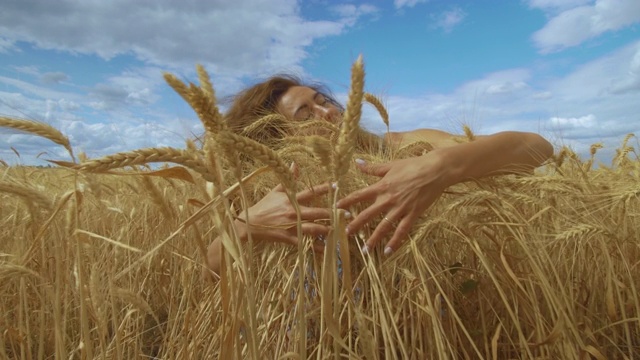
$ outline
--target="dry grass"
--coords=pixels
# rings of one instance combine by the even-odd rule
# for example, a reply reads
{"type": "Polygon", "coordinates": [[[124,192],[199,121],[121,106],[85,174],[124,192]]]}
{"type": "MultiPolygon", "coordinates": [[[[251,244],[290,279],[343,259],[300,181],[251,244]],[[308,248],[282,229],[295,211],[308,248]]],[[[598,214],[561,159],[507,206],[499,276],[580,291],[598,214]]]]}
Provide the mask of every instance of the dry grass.
{"type": "MultiPolygon", "coordinates": [[[[201,88],[175,85],[188,102],[195,90],[206,109],[195,110],[209,125],[211,146],[233,148],[269,164],[271,171],[252,174],[236,185],[239,170],[244,176],[254,168],[226,169],[235,161],[207,163],[206,153],[191,144],[185,149],[138,150],[55,169],[3,168],[0,204],[0,358],[209,359],[302,359],[306,358],[415,359],[636,359],[640,358],[640,186],[640,160],[626,138],[611,166],[594,167],[565,148],[545,168],[530,176],[509,176],[451,187],[415,228],[411,240],[387,259],[377,249],[365,257],[358,250],[369,229],[356,238],[344,237],[345,216],[337,210],[330,221],[335,231],[327,238],[327,250],[322,258],[309,250],[313,239],[303,239],[297,249],[280,245],[239,243],[229,222],[241,203],[252,204],[279,182],[298,189],[333,180],[327,170],[354,156],[348,140],[330,141],[310,135],[308,142],[298,142],[272,153],[237,135],[215,143],[225,126],[216,122],[213,88],[199,69],[201,88]],[[204,247],[217,235],[223,236],[224,254],[220,282],[204,283],[201,276],[204,247]],[[113,170],[146,164],[151,161],[175,162],[190,170],[113,170]],[[292,179],[286,164],[294,159],[301,169],[299,180],[292,179]],[[208,191],[209,181],[224,187],[208,191]]],[[[352,166],[341,172],[341,193],[363,186],[376,179],[361,176],[352,166]]],[[[355,154],[374,162],[388,160],[375,154],[355,154]]],[[[330,195],[318,201],[330,207],[336,199],[330,195]]],[[[429,144],[418,144],[412,151],[429,151],[429,144]]]]}

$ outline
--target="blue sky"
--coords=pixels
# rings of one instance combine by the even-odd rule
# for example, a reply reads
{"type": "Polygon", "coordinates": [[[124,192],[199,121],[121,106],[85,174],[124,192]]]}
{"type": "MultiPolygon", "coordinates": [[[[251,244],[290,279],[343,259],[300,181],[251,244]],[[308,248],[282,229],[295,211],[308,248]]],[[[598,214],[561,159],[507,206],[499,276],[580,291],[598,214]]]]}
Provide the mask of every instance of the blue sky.
{"type": "MultiPolygon", "coordinates": [[[[184,140],[203,131],[195,115],[163,81],[162,71],[170,71],[186,79],[195,80],[194,65],[201,62],[211,73],[218,96],[223,98],[274,73],[293,73],[307,80],[325,83],[342,100],[348,89],[351,63],[362,53],[366,68],[366,91],[381,95],[390,112],[392,130],[400,131],[424,127],[459,133],[463,123],[480,133],[515,130],[539,132],[557,145],[568,145],[585,155],[592,143],[603,142],[600,160],[607,162],[626,133],[640,134],[640,0],[600,0],[350,1],[239,0],[228,3],[202,0],[140,2],[136,1],[6,0],[0,13],[0,114],[45,121],[68,135],[75,149],[93,157],[145,147],[165,146],[184,147],[184,140]]],[[[42,159],[68,159],[62,148],[45,140],[0,128],[0,159],[8,163],[42,164],[42,159]]],[[[380,133],[384,125],[368,107],[362,125],[380,133]]]]}

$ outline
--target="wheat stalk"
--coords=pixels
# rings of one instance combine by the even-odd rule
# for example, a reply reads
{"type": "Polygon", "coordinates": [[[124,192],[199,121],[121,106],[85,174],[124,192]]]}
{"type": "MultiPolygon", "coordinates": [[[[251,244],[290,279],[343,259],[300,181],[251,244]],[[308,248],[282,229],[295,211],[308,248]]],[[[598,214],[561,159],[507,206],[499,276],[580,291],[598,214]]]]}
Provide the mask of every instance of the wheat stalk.
{"type": "Polygon", "coordinates": [[[335,153],[334,174],[334,180],[339,181],[348,170],[350,165],[350,161],[354,151],[357,132],[361,115],[364,84],[364,78],[365,72],[362,57],[360,55],[352,67],[351,84],[346,110],[343,116],[343,120],[339,135],[335,153]]]}
{"type": "Polygon", "coordinates": [[[62,146],[67,150],[74,162],[75,160],[69,140],[58,130],[48,124],[30,120],[10,118],[4,116],[0,116],[0,127],[6,127],[44,137],[62,146]]]}
{"type": "Polygon", "coordinates": [[[142,181],[145,188],[149,192],[151,196],[151,201],[159,207],[164,216],[168,219],[174,218],[175,214],[173,210],[165,199],[160,191],[149,177],[143,176],[142,181]]]}

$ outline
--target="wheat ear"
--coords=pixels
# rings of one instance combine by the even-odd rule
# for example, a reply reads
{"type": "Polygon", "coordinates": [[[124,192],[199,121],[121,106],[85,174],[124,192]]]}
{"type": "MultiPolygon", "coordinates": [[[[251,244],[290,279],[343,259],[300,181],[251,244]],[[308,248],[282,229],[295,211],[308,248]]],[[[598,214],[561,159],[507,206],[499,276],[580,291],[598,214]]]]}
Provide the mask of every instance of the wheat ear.
{"type": "Polygon", "coordinates": [[[355,147],[357,132],[361,115],[365,72],[362,57],[360,55],[352,67],[351,84],[347,105],[345,112],[336,147],[334,178],[338,180],[348,171],[350,163],[355,147]]]}
{"type": "Polygon", "coordinates": [[[199,117],[205,129],[208,133],[215,134],[225,129],[226,125],[221,114],[218,109],[214,95],[191,83],[189,87],[190,95],[190,104],[199,117]]]}
{"type": "Polygon", "coordinates": [[[370,93],[364,93],[364,100],[374,106],[380,115],[388,130],[390,125],[389,120],[389,116],[387,111],[380,98],[370,93]]]}
{"type": "Polygon", "coordinates": [[[323,137],[319,136],[312,136],[307,139],[307,142],[313,151],[314,154],[318,159],[321,165],[327,169],[329,169],[332,162],[332,156],[331,145],[330,141],[323,137]]]}
{"type": "Polygon", "coordinates": [[[11,128],[36,135],[46,138],[62,146],[67,150],[74,162],[76,161],[69,141],[60,131],[49,125],[44,123],[28,120],[11,118],[2,116],[0,119],[0,127],[6,127],[11,128]]]}
{"type": "Polygon", "coordinates": [[[293,175],[284,162],[277,154],[274,150],[256,141],[228,131],[226,131],[216,136],[216,141],[229,151],[239,152],[259,160],[270,167],[276,174],[284,186],[291,191],[295,191],[295,183],[293,175]]]}
{"type": "Polygon", "coordinates": [[[466,136],[469,141],[474,141],[476,138],[475,134],[473,132],[469,126],[465,124],[464,126],[463,124],[463,130],[466,136]]]}
{"type": "Polygon", "coordinates": [[[434,148],[432,144],[426,141],[417,141],[404,146],[399,149],[396,155],[399,157],[416,156],[422,155],[433,150],[434,148]]]}
{"type": "Polygon", "coordinates": [[[51,210],[52,206],[51,200],[40,192],[30,187],[29,187],[11,182],[4,181],[0,181],[0,192],[12,193],[21,197],[25,199],[29,203],[34,203],[43,208],[47,210],[51,210]]]}
{"type": "Polygon", "coordinates": [[[179,164],[189,168],[201,174],[206,179],[210,181],[211,175],[207,170],[202,161],[195,152],[166,147],[160,148],[148,148],[114,154],[97,159],[90,160],[74,167],[74,169],[91,172],[102,172],[113,169],[129,166],[140,165],[157,162],[169,162],[179,164]]]}
{"type": "Polygon", "coordinates": [[[300,130],[305,130],[311,128],[319,128],[328,130],[334,133],[338,133],[340,130],[336,125],[331,123],[324,120],[315,120],[313,121],[303,122],[294,124],[295,129],[300,130]]]}
{"type": "Polygon", "coordinates": [[[190,94],[189,89],[186,84],[179,79],[174,75],[170,73],[166,72],[162,74],[168,85],[172,87],[176,93],[180,95],[186,102],[190,104],[190,94]]]}
{"type": "Polygon", "coordinates": [[[200,88],[204,91],[210,96],[215,99],[215,92],[208,73],[205,69],[203,65],[197,63],[196,68],[200,84],[200,88]]]}
{"type": "Polygon", "coordinates": [[[283,125],[287,125],[287,121],[285,117],[279,114],[270,114],[262,117],[243,129],[242,134],[246,135],[263,132],[266,128],[280,127],[283,125]]]}
{"type": "Polygon", "coordinates": [[[201,85],[200,87],[193,84],[187,85],[171,73],[163,73],[165,80],[194,110],[200,119],[207,132],[216,133],[221,130],[224,126],[223,120],[216,103],[215,94],[208,75],[202,66],[198,66],[197,69],[201,85]]]}

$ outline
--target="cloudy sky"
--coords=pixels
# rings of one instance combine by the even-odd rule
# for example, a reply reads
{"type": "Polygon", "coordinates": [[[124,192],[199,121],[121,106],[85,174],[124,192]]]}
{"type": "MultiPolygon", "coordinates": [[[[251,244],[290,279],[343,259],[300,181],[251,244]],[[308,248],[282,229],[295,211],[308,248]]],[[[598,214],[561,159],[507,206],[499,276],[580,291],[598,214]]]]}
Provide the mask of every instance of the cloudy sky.
{"type": "MultiPolygon", "coordinates": [[[[172,72],[187,80],[195,80],[195,63],[201,63],[210,71],[218,95],[223,98],[274,73],[293,73],[308,80],[323,82],[342,100],[348,90],[350,65],[361,53],[366,63],[366,90],[382,96],[390,112],[392,130],[398,131],[424,127],[459,132],[463,123],[480,133],[515,130],[539,132],[558,145],[569,145],[584,155],[590,144],[602,142],[605,146],[600,159],[606,161],[627,132],[640,133],[640,0],[450,0],[383,0],[331,2],[327,0],[141,1],[113,0],[4,0],[0,14],[0,114],[48,122],[69,137],[75,150],[93,157],[145,147],[165,146],[184,147],[184,140],[203,131],[195,115],[163,81],[162,71],[172,72]]],[[[62,148],[43,139],[0,128],[0,159],[8,163],[43,164],[42,159],[68,159],[62,148]]],[[[382,121],[369,109],[363,120],[364,126],[375,132],[383,131],[382,121]]]]}

